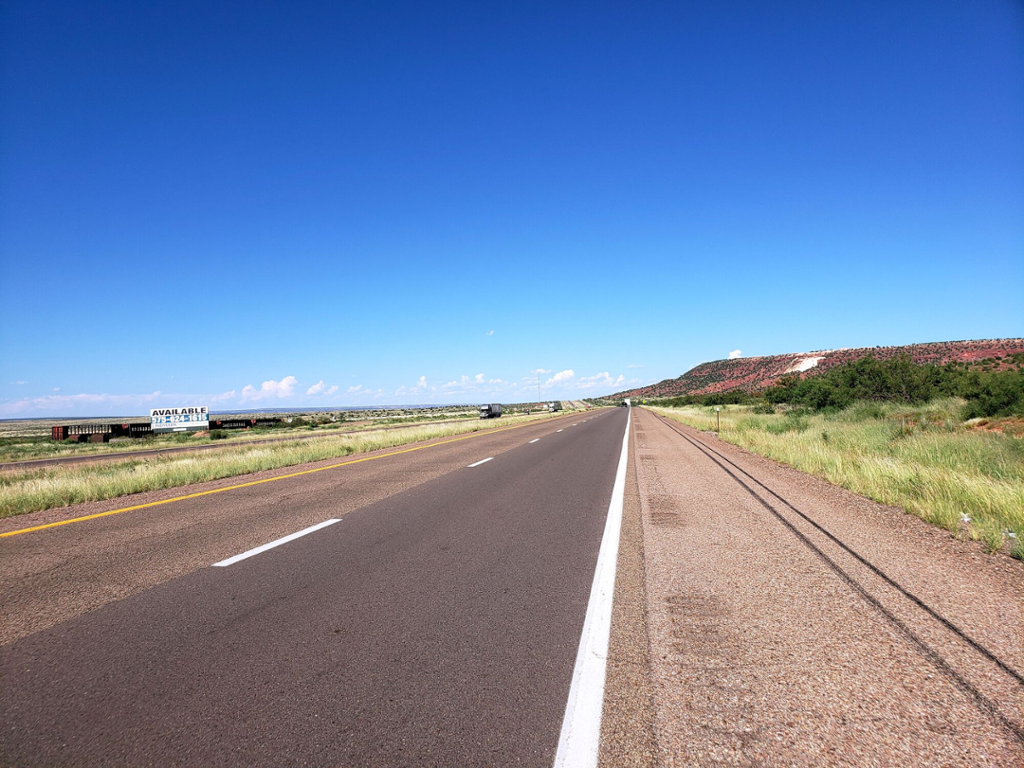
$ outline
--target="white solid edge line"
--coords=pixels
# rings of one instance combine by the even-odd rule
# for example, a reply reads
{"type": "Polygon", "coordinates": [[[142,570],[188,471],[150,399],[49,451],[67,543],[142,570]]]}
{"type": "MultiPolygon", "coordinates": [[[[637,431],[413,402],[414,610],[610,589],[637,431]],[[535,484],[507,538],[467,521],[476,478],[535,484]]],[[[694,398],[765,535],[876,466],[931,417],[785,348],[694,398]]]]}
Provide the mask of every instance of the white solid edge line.
{"type": "Polygon", "coordinates": [[[213,564],[214,567],[225,567],[246,559],[311,533],[340,521],[339,519],[330,519],[309,527],[279,539],[255,548],[213,564]]]}
{"type": "Polygon", "coordinates": [[[469,465],[467,468],[471,468],[476,467],[492,460],[494,457],[489,457],[482,460],[469,465]]]}
{"type": "Polygon", "coordinates": [[[555,768],[593,768],[597,767],[600,731],[613,598],[623,507],[631,412],[630,408],[625,431],[591,592],[554,764],[555,768]]]}
{"type": "Polygon", "coordinates": [[[530,444],[538,442],[540,438],[537,438],[530,441],[529,442],[530,444]]]}

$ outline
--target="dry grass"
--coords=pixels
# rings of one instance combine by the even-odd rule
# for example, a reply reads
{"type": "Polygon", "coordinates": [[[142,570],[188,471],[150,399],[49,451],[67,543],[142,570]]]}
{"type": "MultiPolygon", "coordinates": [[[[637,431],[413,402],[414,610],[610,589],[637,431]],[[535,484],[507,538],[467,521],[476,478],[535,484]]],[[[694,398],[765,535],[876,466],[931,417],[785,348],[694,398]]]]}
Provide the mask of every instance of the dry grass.
{"type": "Polygon", "coordinates": [[[387,430],[381,429],[353,434],[332,435],[314,439],[282,441],[258,446],[227,447],[215,452],[109,462],[98,464],[53,466],[35,470],[0,474],[0,518],[51,508],[118,497],[141,492],[163,489],[404,445],[416,442],[511,426],[551,417],[546,414],[519,417],[511,424],[506,420],[480,420],[387,430]]]}
{"type": "MultiPolygon", "coordinates": [[[[335,412],[321,412],[293,414],[302,418],[303,423],[294,425],[283,423],[274,427],[260,427],[244,430],[221,430],[213,440],[208,432],[159,434],[141,438],[119,438],[107,443],[54,442],[50,438],[50,428],[56,420],[33,420],[0,422],[0,463],[38,459],[60,458],[72,456],[146,451],[171,447],[200,446],[214,442],[219,445],[291,438],[304,436],[375,430],[385,426],[402,426],[419,423],[432,423],[479,418],[475,408],[438,407],[429,409],[348,411],[343,414],[335,412]]],[[[67,423],[123,423],[140,419],[113,418],[64,420],[67,423]]],[[[237,417],[251,418],[263,415],[255,413],[237,417]]]]}
{"type": "MultiPolygon", "coordinates": [[[[1024,560],[1024,440],[999,433],[982,433],[965,428],[957,417],[960,402],[947,399],[916,408],[859,404],[837,414],[756,414],[744,406],[722,406],[721,438],[746,449],[817,476],[888,505],[899,506],[933,524],[983,542],[990,553],[1009,545],[1012,556],[1024,560]]],[[[707,407],[656,408],[652,410],[698,429],[714,430],[715,412],[707,407]]]]}

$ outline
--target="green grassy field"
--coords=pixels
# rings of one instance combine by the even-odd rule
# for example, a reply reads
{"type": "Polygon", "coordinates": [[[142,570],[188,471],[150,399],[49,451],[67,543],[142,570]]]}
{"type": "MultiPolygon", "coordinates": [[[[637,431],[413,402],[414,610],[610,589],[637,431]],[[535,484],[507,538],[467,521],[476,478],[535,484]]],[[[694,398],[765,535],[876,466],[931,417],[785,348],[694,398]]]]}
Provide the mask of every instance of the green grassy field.
{"type": "MultiPolygon", "coordinates": [[[[293,424],[283,423],[274,427],[262,427],[246,430],[220,430],[211,435],[206,433],[186,433],[153,435],[142,439],[118,438],[106,443],[53,442],[50,438],[50,427],[59,420],[25,420],[0,422],[0,463],[27,460],[150,450],[173,447],[196,446],[214,442],[218,444],[250,442],[254,440],[284,439],[315,434],[333,434],[366,431],[388,426],[443,422],[478,418],[476,408],[439,407],[413,410],[381,409],[347,412],[317,412],[285,414],[302,422],[293,424]]],[[[74,420],[62,422],[120,423],[136,419],[123,418],[74,420]]],[[[255,412],[241,417],[252,418],[264,415],[255,412]]]]}
{"type": "MultiPolygon", "coordinates": [[[[792,411],[773,414],[755,414],[749,406],[721,406],[721,439],[816,476],[883,503],[899,507],[949,531],[962,532],[985,545],[990,553],[1007,548],[1012,556],[1024,560],[1024,440],[1013,436],[973,430],[959,420],[963,402],[948,398],[917,407],[886,404],[860,403],[833,414],[814,414],[792,411]]],[[[715,413],[713,407],[655,408],[651,410],[701,430],[715,430],[715,413]]]]}
{"type": "Polygon", "coordinates": [[[435,439],[518,425],[559,415],[541,413],[490,420],[477,419],[441,424],[428,424],[399,429],[376,429],[353,433],[327,433],[315,439],[289,440],[255,446],[229,446],[217,451],[123,460],[91,464],[61,465],[30,470],[13,470],[0,474],[0,518],[51,508],[91,501],[110,499],[135,493],[181,486],[265,470],[285,467],[435,439]]]}

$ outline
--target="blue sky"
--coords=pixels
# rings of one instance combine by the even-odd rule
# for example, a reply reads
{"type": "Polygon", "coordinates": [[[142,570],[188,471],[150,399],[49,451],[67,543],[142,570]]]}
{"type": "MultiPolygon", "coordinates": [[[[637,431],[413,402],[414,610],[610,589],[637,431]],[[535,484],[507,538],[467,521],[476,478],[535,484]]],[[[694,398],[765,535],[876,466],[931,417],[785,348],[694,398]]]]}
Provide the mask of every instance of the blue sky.
{"type": "Polygon", "coordinates": [[[1024,320],[1024,6],[1017,2],[695,3],[57,3],[8,1],[0,9],[0,417],[145,414],[149,407],[206,403],[215,409],[536,399],[539,375],[544,399],[599,395],[681,374],[699,362],[728,356],[1023,335],[1024,320]]]}

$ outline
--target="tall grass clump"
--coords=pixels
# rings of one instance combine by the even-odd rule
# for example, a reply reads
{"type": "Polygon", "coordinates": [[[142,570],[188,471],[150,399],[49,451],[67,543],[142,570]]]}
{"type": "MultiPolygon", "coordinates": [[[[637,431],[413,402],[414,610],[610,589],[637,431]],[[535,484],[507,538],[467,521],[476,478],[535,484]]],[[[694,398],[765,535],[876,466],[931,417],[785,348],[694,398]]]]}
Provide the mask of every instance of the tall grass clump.
{"type": "MultiPolygon", "coordinates": [[[[722,407],[720,438],[883,503],[901,507],[933,524],[954,532],[963,531],[972,538],[983,542],[990,552],[999,551],[1009,541],[1012,556],[1024,558],[1024,440],[1010,436],[965,429],[961,420],[964,402],[956,398],[944,398],[916,406],[879,402],[858,402],[834,412],[761,414],[746,406],[722,407]]],[[[701,430],[714,429],[714,414],[701,407],[671,408],[654,407],[654,411],[701,430]]]]}

